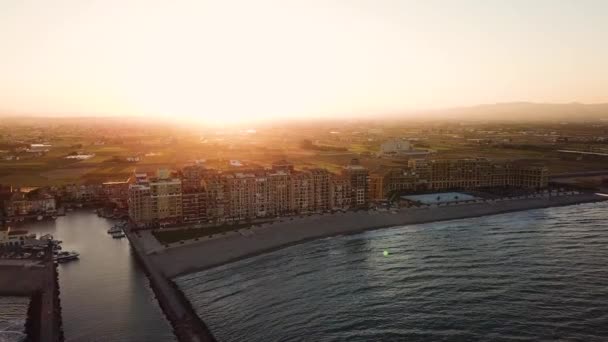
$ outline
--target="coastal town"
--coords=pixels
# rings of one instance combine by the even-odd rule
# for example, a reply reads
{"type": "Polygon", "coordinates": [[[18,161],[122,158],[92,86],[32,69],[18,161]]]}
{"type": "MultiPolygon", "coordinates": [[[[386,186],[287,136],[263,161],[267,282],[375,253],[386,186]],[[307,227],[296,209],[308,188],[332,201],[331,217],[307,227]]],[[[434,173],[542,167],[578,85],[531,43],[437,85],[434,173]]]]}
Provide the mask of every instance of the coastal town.
{"type": "MultiPolygon", "coordinates": [[[[213,225],[244,223],[253,220],[287,216],[371,208],[387,210],[394,206],[413,205],[418,201],[407,201],[405,195],[434,193],[451,190],[486,191],[494,192],[498,189],[514,192],[544,190],[548,185],[548,169],[541,164],[517,161],[494,163],[486,159],[465,159],[451,160],[411,159],[407,167],[382,169],[374,172],[361,165],[357,159],[353,159],[338,175],[322,168],[297,170],[286,160],[274,162],[270,169],[258,168],[222,171],[198,165],[187,166],[180,170],[159,169],[149,173],[137,171],[127,181],[119,182],[113,181],[91,186],[72,186],[14,190],[9,186],[3,186],[0,193],[5,223],[17,224],[26,220],[53,219],[83,205],[96,206],[100,215],[118,218],[128,218],[137,227],[155,228],[180,224],[213,225]]],[[[445,198],[438,203],[459,201],[459,197],[445,198]]]]}
{"type": "Polygon", "coordinates": [[[608,0],[547,1],[461,0],[447,1],[339,0],[174,1],[16,0],[0,2],[0,250],[0,342],[263,342],[278,341],[347,342],[508,341],[608,341],[608,44],[608,0]]]}
{"type": "MultiPolygon", "coordinates": [[[[179,341],[215,341],[214,336],[176,284],[179,277],[319,238],[360,233],[368,230],[602,201],[607,200],[608,172],[605,168],[606,123],[563,125],[544,124],[527,130],[504,124],[466,124],[450,127],[425,123],[397,128],[377,127],[364,129],[362,124],[344,124],[342,128],[319,123],[323,130],[281,128],[239,131],[213,135],[207,132],[205,139],[185,130],[180,141],[175,138],[179,134],[159,127],[148,128],[147,141],[132,136],[143,133],[142,126],[126,132],[108,122],[119,134],[101,129],[92,132],[84,122],[70,128],[70,134],[80,135],[79,143],[65,145],[57,134],[66,134],[65,128],[24,131],[25,140],[12,133],[1,137],[8,154],[2,161],[4,175],[0,175],[0,272],[19,272],[21,279],[57,279],[57,265],[93,262],[91,253],[55,238],[53,229],[38,233],[40,226],[50,227],[71,217],[97,217],[105,228],[102,240],[128,243],[179,341]],[[35,264],[38,273],[29,270],[35,264]]],[[[44,335],[56,341],[62,333],[60,302],[53,295],[58,287],[56,280],[47,284],[32,280],[26,293],[4,283],[4,293],[30,296],[42,289],[52,302],[45,302],[53,311],[53,326],[29,328],[28,335],[44,335]]],[[[31,297],[35,306],[43,310],[41,298],[31,297]]]]}

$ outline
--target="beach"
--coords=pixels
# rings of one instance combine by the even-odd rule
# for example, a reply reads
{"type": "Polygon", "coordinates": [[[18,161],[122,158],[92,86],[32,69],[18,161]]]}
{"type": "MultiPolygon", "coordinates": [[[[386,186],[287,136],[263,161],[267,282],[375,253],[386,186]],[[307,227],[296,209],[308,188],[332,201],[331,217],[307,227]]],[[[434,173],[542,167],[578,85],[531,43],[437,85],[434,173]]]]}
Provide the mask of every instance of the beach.
{"type": "Polygon", "coordinates": [[[276,222],[228,233],[219,237],[206,238],[174,245],[168,248],[162,247],[148,231],[141,232],[137,242],[141,246],[141,250],[166,278],[172,278],[189,273],[206,269],[307,241],[332,236],[361,233],[368,230],[415,224],[483,216],[525,210],[570,205],[608,200],[608,196],[594,193],[571,193],[555,196],[523,197],[434,206],[429,206],[403,209],[392,211],[354,211],[299,217],[286,217],[276,222]]]}

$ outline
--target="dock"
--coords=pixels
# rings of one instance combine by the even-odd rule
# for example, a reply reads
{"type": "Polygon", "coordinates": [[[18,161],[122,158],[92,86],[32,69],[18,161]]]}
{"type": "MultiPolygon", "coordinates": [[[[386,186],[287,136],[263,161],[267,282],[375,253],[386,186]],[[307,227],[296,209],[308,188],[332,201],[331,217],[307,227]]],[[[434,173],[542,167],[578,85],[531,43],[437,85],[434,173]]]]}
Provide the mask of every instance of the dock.
{"type": "Polygon", "coordinates": [[[180,342],[217,342],[208,328],[196,313],[189,302],[181,291],[174,282],[163,273],[160,269],[146,254],[142,245],[137,237],[137,232],[130,229],[125,229],[125,232],[136,257],[146,273],[150,282],[150,284],[165,315],[172,325],[174,333],[180,342]]]}
{"type": "Polygon", "coordinates": [[[53,342],[62,342],[64,339],[62,327],[61,310],[59,296],[59,288],[57,268],[52,258],[52,252],[50,248],[43,260],[23,259],[0,259],[0,296],[18,296],[29,297],[31,301],[26,324],[26,332],[28,336],[28,341],[53,342]]]}

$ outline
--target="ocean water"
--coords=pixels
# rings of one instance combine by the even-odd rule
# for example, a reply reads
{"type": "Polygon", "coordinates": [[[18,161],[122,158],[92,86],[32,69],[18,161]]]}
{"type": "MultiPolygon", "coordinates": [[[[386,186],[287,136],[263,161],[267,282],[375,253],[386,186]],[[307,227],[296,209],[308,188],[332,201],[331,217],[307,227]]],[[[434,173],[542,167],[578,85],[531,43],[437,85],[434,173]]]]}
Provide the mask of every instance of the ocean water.
{"type": "Polygon", "coordinates": [[[26,337],[25,332],[25,323],[27,319],[27,315],[30,299],[27,297],[0,297],[0,342],[19,342],[24,341],[26,337]]]}
{"type": "Polygon", "coordinates": [[[596,203],[513,213],[476,218],[400,227],[314,241],[179,278],[177,282],[219,341],[555,341],[608,341],[608,203],[596,203]]]}

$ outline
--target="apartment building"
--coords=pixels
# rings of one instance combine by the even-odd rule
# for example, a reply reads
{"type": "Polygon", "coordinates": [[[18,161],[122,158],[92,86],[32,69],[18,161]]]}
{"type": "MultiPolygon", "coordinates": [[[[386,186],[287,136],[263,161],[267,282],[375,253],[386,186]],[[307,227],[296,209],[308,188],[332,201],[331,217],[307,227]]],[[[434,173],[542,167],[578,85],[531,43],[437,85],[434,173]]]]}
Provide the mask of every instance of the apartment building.
{"type": "Polygon", "coordinates": [[[324,212],[330,209],[329,193],[330,195],[330,181],[332,174],[325,169],[316,168],[306,171],[310,174],[310,178],[312,182],[312,196],[313,204],[312,202],[313,211],[324,212]]]}
{"type": "Polygon", "coordinates": [[[160,169],[155,178],[137,177],[138,183],[129,185],[129,216],[134,222],[145,223],[158,221],[163,222],[181,222],[183,217],[182,202],[182,190],[181,179],[176,178],[172,178],[168,170],[160,169]]]}
{"type": "Polygon", "coordinates": [[[281,216],[289,214],[291,210],[290,201],[291,193],[290,189],[291,177],[289,173],[289,169],[285,170],[275,170],[271,171],[267,174],[268,190],[268,207],[267,211],[270,216],[281,216]]]}
{"type": "Polygon", "coordinates": [[[128,202],[129,210],[129,216],[131,220],[137,223],[148,223],[157,218],[152,213],[152,207],[151,194],[149,185],[140,183],[141,184],[131,184],[129,187],[129,198],[128,202]]]}
{"type": "Polygon", "coordinates": [[[361,207],[366,205],[369,201],[369,189],[368,184],[369,174],[369,170],[361,165],[360,164],[358,159],[353,159],[349,165],[344,168],[343,172],[343,176],[349,179],[352,193],[351,196],[351,204],[354,206],[361,207]]]}
{"type": "Polygon", "coordinates": [[[290,191],[291,191],[290,202],[290,211],[296,214],[300,214],[312,212],[314,211],[314,202],[313,181],[310,173],[304,172],[299,172],[291,174],[290,191]]]}
{"type": "Polygon", "coordinates": [[[4,211],[7,217],[38,215],[48,216],[56,214],[56,201],[53,196],[45,192],[35,190],[30,192],[25,192],[17,191],[10,194],[7,200],[4,201],[4,211]]]}
{"type": "Polygon", "coordinates": [[[199,165],[191,165],[183,168],[181,171],[182,188],[186,191],[199,190],[202,186],[202,181],[206,172],[205,168],[199,165]]]}
{"type": "Polygon", "coordinates": [[[472,189],[490,187],[542,188],[547,186],[548,174],[546,167],[528,162],[493,163],[486,159],[435,160],[410,160],[408,167],[387,169],[371,172],[355,159],[338,175],[319,168],[296,171],[291,164],[284,161],[273,164],[272,168],[224,172],[196,167],[189,167],[181,171],[181,178],[175,178],[167,170],[160,170],[155,178],[139,174],[133,179],[137,181],[129,186],[129,214],[134,221],[142,223],[160,221],[170,222],[207,223],[237,222],[257,218],[321,212],[367,206],[369,202],[385,200],[394,191],[439,191],[451,189],[472,189]]]}
{"type": "Polygon", "coordinates": [[[368,185],[369,191],[369,197],[370,201],[381,201],[386,199],[387,192],[385,190],[387,179],[388,172],[384,171],[378,171],[369,173],[368,185]]]}
{"type": "Polygon", "coordinates": [[[335,176],[331,178],[330,185],[330,210],[345,210],[351,207],[352,201],[352,190],[350,181],[348,178],[340,176],[335,176]]]}

